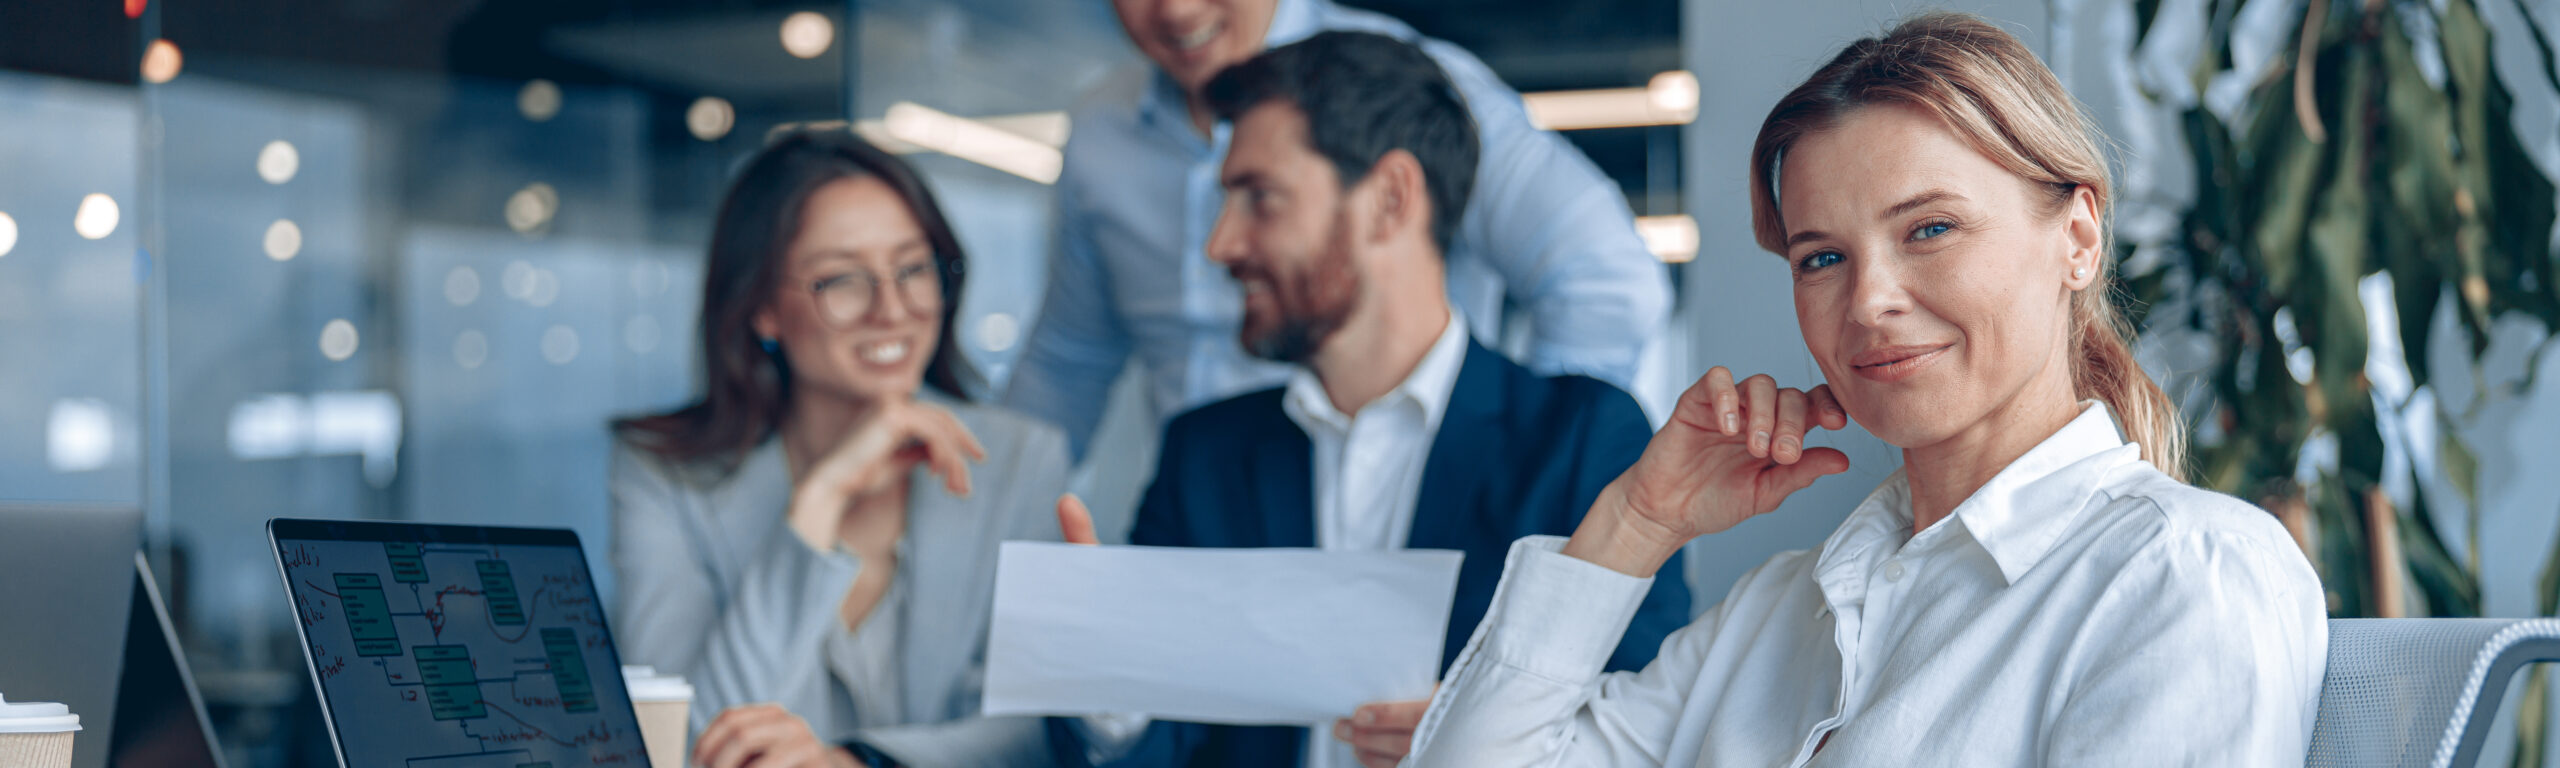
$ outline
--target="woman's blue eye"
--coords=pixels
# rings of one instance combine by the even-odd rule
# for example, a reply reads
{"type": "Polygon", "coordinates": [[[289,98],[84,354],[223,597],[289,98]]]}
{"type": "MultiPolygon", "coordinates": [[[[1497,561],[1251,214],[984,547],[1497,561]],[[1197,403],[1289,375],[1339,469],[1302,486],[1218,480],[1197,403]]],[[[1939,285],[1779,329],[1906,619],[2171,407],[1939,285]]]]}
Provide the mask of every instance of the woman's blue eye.
{"type": "Polygon", "coordinates": [[[1840,261],[1842,257],[1837,251],[1822,251],[1808,255],[1798,262],[1798,271],[1813,271],[1834,265],[1840,261]]]}
{"type": "Polygon", "coordinates": [[[1932,238],[1952,230],[1952,226],[1943,222],[1933,222],[1922,226],[1915,230],[1912,240],[1922,240],[1932,238]]]}

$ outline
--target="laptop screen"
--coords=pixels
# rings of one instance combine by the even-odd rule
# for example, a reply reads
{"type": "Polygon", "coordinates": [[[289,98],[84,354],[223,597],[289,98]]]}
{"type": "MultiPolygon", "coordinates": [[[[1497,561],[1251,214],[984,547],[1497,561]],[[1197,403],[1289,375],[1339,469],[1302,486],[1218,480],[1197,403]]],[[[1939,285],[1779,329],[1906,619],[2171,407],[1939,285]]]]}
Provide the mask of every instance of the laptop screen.
{"type": "Polygon", "coordinates": [[[648,764],[610,635],[576,534],[566,530],[277,519],[269,527],[343,764],[419,768],[518,768],[648,764]]]}

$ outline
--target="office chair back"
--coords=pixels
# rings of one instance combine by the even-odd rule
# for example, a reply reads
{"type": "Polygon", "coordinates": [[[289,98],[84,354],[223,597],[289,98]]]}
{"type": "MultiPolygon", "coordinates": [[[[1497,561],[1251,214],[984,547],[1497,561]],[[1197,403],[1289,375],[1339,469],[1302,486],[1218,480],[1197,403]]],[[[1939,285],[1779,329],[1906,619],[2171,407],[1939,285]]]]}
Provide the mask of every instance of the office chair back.
{"type": "Polygon", "coordinates": [[[2515,672],[2528,663],[2560,661],[2560,619],[2342,619],[2330,621],[2330,644],[2324,683],[2307,761],[2309,768],[2451,768],[2475,764],[2515,672]]]}

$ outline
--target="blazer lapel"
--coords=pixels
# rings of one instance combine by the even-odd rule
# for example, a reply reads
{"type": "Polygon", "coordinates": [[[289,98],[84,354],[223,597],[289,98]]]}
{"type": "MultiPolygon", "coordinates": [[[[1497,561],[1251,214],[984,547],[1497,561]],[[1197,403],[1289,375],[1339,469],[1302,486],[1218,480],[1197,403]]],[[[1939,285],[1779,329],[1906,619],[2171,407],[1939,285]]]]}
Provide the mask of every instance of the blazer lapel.
{"type": "Polygon", "coordinates": [[[1274,412],[1275,423],[1258,442],[1250,471],[1252,481],[1239,485],[1252,490],[1263,525],[1261,547],[1315,547],[1312,493],[1312,444],[1304,432],[1283,413],[1274,412]]]}
{"type": "Polygon", "coordinates": [[[1470,339],[1466,354],[1426,462],[1407,543],[1410,549],[1466,549],[1467,535],[1479,527],[1472,511],[1477,509],[1488,477],[1502,468],[1485,466],[1486,458],[1504,455],[1505,434],[1500,421],[1504,393],[1499,362],[1491,352],[1470,339]]]}
{"type": "MultiPolygon", "coordinates": [[[[906,579],[899,649],[903,715],[911,723],[937,722],[952,716],[950,695],[968,683],[957,678],[966,672],[979,646],[960,638],[984,639],[986,615],[972,596],[978,578],[992,578],[995,537],[977,529],[997,524],[988,506],[953,497],[921,466],[914,471],[900,577],[906,579]]],[[[1000,490],[982,481],[978,493],[1001,497],[1000,490]]]]}

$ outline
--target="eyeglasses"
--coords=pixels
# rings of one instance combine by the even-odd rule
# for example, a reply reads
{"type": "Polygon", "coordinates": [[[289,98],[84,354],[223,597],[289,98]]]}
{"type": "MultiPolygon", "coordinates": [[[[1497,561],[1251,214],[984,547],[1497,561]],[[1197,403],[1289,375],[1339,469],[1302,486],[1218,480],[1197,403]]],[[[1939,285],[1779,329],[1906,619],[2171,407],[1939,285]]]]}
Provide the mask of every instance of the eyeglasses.
{"type": "MultiPolygon", "coordinates": [[[[831,323],[840,326],[855,323],[869,314],[882,295],[882,279],[869,270],[858,269],[817,279],[810,286],[822,315],[831,323]]],[[[901,267],[891,279],[901,303],[908,314],[920,318],[937,317],[943,305],[942,284],[937,263],[927,262],[901,267]]]]}

